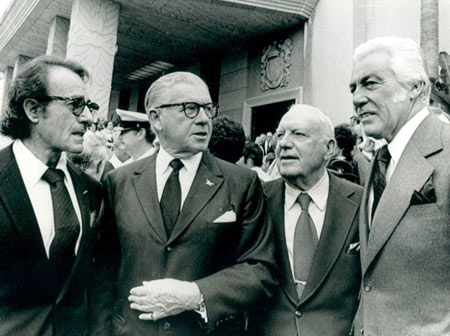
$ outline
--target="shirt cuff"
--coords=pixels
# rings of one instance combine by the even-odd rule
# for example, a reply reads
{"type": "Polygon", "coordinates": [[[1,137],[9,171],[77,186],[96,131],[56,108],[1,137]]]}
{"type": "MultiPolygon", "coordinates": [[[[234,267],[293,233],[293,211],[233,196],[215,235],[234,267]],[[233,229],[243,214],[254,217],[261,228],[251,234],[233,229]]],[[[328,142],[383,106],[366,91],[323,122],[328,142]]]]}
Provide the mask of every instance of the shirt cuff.
{"type": "Polygon", "coordinates": [[[206,306],[203,295],[201,295],[201,299],[199,305],[199,309],[194,311],[200,315],[206,324],[207,322],[208,324],[208,319],[207,315],[206,306]]]}

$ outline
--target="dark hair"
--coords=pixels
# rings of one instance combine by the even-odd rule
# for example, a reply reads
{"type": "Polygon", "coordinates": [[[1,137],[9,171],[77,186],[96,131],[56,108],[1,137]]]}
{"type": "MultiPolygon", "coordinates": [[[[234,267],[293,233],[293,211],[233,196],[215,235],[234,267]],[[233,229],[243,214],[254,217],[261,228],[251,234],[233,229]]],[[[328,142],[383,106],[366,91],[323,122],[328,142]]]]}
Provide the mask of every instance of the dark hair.
{"type": "Polygon", "coordinates": [[[25,112],[23,107],[25,99],[32,98],[39,101],[48,94],[48,83],[47,79],[48,73],[48,69],[53,66],[60,66],[68,69],[72,71],[85,81],[87,81],[89,75],[86,69],[81,65],[73,61],[64,60],[51,56],[40,56],[28,62],[15,78],[12,83],[8,96],[8,107],[0,122],[0,132],[14,139],[25,139],[30,136],[31,128],[31,124],[25,112]]]}
{"type": "Polygon", "coordinates": [[[335,138],[338,146],[342,151],[343,155],[347,161],[352,161],[352,155],[351,153],[356,143],[357,136],[354,133],[351,128],[348,124],[340,124],[334,128],[335,138]]]}
{"type": "Polygon", "coordinates": [[[209,144],[209,151],[215,156],[231,163],[236,163],[241,158],[246,139],[244,130],[241,124],[232,120],[227,117],[220,117],[213,121],[211,138],[209,144]]]}
{"type": "Polygon", "coordinates": [[[244,159],[246,162],[249,158],[253,160],[253,162],[254,166],[261,167],[263,162],[263,152],[260,146],[253,142],[248,142],[247,144],[246,142],[243,152],[244,159]]]}

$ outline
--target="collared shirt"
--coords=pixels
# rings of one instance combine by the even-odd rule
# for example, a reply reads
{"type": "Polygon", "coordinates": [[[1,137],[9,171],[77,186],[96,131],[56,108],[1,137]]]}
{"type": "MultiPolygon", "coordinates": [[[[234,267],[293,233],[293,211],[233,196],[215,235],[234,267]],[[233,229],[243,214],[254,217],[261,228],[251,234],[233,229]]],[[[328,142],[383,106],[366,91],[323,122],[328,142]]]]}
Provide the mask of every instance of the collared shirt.
{"type": "MultiPolygon", "coordinates": [[[[37,220],[47,256],[49,257],[50,246],[54,238],[55,232],[53,213],[53,205],[51,196],[50,185],[41,178],[49,167],[40,160],[25,146],[21,140],[16,140],[12,148],[23,180],[37,220]]],[[[56,168],[62,170],[65,175],[64,182],[71,198],[79,223],[81,223],[81,212],[71,177],[67,167],[66,153],[62,153],[56,168]]],[[[75,253],[77,253],[79,246],[82,233],[82,225],[80,225],[80,232],[75,247],[75,253]]]]}
{"type": "Polygon", "coordinates": [[[138,158],[136,160],[131,157],[122,164],[125,165],[142,159],[151,156],[155,151],[155,147],[152,147],[148,150],[138,158]]]}
{"type": "MultiPolygon", "coordinates": [[[[202,151],[187,158],[180,159],[184,166],[179,172],[179,177],[181,189],[181,208],[182,208],[193,182],[202,158],[202,151]]],[[[166,183],[172,171],[172,169],[169,164],[174,158],[161,147],[156,158],[156,179],[158,196],[158,200],[161,200],[163,191],[166,183]]]]}
{"type": "MultiPolygon", "coordinates": [[[[424,108],[421,110],[409,120],[403,126],[388,145],[388,149],[391,156],[391,159],[386,171],[386,183],[388,183],[394,172],[397,166],[403,152],[414,133],[419,126],[423,121],[429,114],[428,108],[424,108]]],[[[368,203],[369,225],[371,225],[372,216],[371,216],[374,197],[373,188],[373,182],[370,187],[370,190],[368,203]]]]}
{"type": "Polygon", "coordinates": [[[261,167],[255,167],[257,166],[250,168],[253,170],[257,173],[259,178],[264,182],[270,181],[275,179],[269,175],[265,172],[264,171],[261,167]]]}
{"type": "MultiPolygon", "coordinates": [[[[292,271],[293,273],[293,253],[295,228],[302,211],[300,204],[297,201],[298,196],[302,191],[285,183],[285,200],[284,204],[285,226],[285,235],[289,259],[292,271]]],[[[322,231],[325,216],[327,201],[329,193],[329,176],[327,172],[325,172],[321,179],[313,187],[307,191],[312,200],[309,205],[309,213],[314,223],[319,239],[322,231]]]]}
{"type": "Polygon", "coordinates": [[[109,161],[113,166],[115,169],[120,167],[124,165],[125,163],[126,162],[121,162],[118,157],[114,154],[113,154],[109,160],[109,161]]]}

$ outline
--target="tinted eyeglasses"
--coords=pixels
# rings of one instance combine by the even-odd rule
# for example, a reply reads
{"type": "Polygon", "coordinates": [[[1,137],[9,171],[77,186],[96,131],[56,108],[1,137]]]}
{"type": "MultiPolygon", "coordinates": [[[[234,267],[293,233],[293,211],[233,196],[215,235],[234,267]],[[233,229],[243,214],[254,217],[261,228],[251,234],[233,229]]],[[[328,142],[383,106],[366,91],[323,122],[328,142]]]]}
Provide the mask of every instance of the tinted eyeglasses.
{"type": "Polygon", "coordinates": [[[87,106],[93,116],[94,116],[99,109],[99,105],[89,100],[85,101],[86,100],[82,97],[76,97],[72,98],[56,96],[47,96],[42,99],[42,101],[64,101],[71,109],[73,114],[78,117],[82,114],[86,106],[87,106]]]}
{"type": "Polygon", "coordinates": [[[217,116],[219,105],[215,103],[200,104],[193,102],[181,102],[183,103],[165,104],[161,105],[155,108],[167,108],[171,107],[182,106],[183,111],[187,118],[193,119],[197,117],[201,108],[203,108],[207,116],[211,119],[215,118],[217,116]]]}

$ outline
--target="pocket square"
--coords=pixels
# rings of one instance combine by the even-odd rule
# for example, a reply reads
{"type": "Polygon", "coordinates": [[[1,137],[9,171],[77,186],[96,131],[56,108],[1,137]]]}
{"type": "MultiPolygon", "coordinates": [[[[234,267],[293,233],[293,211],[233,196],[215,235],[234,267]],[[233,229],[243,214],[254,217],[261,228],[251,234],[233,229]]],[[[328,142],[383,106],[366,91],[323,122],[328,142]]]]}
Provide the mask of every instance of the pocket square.
{"type": "Polygon", "coordinates": [[[349,254],[351,254],[359,251],[360,249],[360,242],[358,242],[350,244],[348,248],[346,253],[349,254]]]}
{"type": "Polygon", "coordinates": [[[232,222],[236,221],[236,215],[234,211],[232,210],[231,210],[224,213],[213,221],[215,223],[219,223],[232,222]]]}
{"type": "Polygon", "coordinates": [[[432,177],[430,177],[425,183],[421,189],[420,191],[414,191],[413,196],[412,194],[410,205],[419,205],[423,204],[436,203],[436,195],[435,190],[433,184],[432,177]]]}

